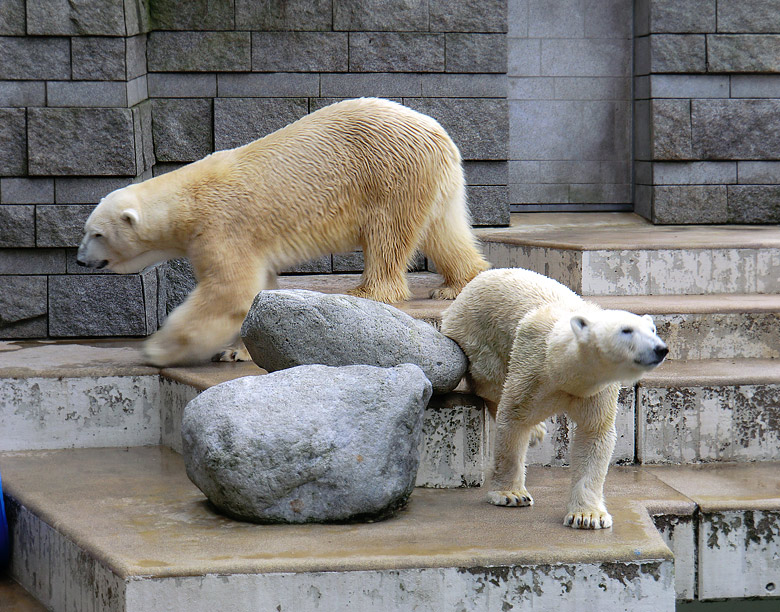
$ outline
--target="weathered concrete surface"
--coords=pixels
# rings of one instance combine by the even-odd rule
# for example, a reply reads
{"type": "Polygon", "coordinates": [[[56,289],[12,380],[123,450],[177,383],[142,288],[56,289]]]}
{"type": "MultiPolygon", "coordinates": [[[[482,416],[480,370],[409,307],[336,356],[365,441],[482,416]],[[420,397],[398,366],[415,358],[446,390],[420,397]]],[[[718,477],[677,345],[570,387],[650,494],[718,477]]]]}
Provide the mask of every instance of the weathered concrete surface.
{"type": "Polygon", "coordinates": [[[778,597],[777,588],[780,580],[780,462],[765,463],[651,467],[646,470],[696,502],[699,508],[697,552],[698,578],[697,590],[699,599],[762,597],[778,597]]]}
{"type": "Polygon", "coordinates": [[[46,608],[36,600],[17,583],[8,578],[0,578],[0,603],[2,603],[4,612],[45,612],[46,608]]]}
{"type": "Polygon", "coordinates": [[[530,468],[528,485],[536,488],[537,506],[524,509],[498,508],[484,502],[481,490],[414,490],[408,509],[389,521],[367,525],[258,526],[231,521],[214,513],[184,474],[182,459],[170,450],[154,447],[141,449],[98,449],[0,454],[5,487],[13,505],[14,538],[25,545],[17,547],[12,568],[15,576],[36,595],[64,596],[66,587],[92,605],[103,598],[105,609],[135,611],[157,609],[163,601],[177,609],[207,610],[231,604],[231,609],[244,610],[260,596],[272,597],[273,607],[298,601],[297,609],[407,610],[418,604],[423,609],[493,609],[494,602],[529,605],[542,610],[579,610],[582,601],[606,610],[674,610],[671,556],[641,505],[650,497],[659,510],[681,513],[689,506],[678,493],[637,469],[615,469],[609,476],[606,493],[616,526],[607,534],[573,531],[562,526],[569,481],[567,470],[530,468]],[[577,593],[577,598],[560,598],[565,593],[577,593]]]}
{"type": "Polygon", "coordinates": [[[711,461],[770,461],[776,459],[780,436],[780,366],[775,359],[733,360],[724,359],[681,362],[670,362],[640,381],[638,389],[637,434],[637,456],[641,463],[691,463],[711,461]]]}
{"type": "Polygon", "coordinates": [[[732,227],[728,226],[655,226],[635,215],[627,213],[609,213],[581,215],[562,213],[525,213],[512,215],[512,225],[508,228],[476,230],[484,245],[486,257],[496,267],[522,266],[552,277],[583,295],[656,295],[734,293],[780,293],[780,284],[776,271],[780,266],[780,230],[775,226],[732,227]]]}

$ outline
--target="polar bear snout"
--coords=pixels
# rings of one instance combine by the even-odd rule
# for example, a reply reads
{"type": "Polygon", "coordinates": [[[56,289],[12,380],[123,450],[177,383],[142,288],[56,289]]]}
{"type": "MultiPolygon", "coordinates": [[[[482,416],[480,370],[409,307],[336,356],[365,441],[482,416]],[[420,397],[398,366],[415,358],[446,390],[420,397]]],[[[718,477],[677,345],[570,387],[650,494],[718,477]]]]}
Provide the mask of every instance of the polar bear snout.
{"type": "Polygon", "coordinates": [[[669,351],[668,346],[661,340],[654,346],[644,351],[635,361],[638,364],[650,368],[656,367],[662,363],[666,357],[669,351]]]}

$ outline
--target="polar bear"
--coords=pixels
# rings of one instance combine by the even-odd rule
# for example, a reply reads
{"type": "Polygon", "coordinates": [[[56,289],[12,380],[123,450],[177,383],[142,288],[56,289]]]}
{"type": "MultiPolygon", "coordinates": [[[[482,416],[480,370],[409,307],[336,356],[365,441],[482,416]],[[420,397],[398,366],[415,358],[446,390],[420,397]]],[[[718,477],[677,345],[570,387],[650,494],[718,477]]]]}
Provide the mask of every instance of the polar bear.
{"type": "MultiPolygon", "coordinates": [[[[394,102],[372,98],[345,100],[317,111],[265,137],[238,148],[218,152],[172,172],[112,192],[103,199],[88,218],[77,259],[79,264],[128,274],[171,258],[186,256],[191,261],[198,284],[186,301],[171,313],[163,327],[145,342],[144,353],[152,365],[163,366],[204,360],[237,340],[240,327],[255,295],[262,289],[273,288],[278,270],[322,254],[346,251],[362,245],[366,265],[359,285],[349,293],[389,303],[403,301],[410,296],[405,275],[408,263],[419,248],[432,259],[445,282],[431,297],[452,300],[475,275],[490,267],[479,251],[466,206],[464,178],[459,151],[444,129],[433,119],[394,102]]],[[[233,352],[233,358],[247,358],[245,349],[233,352]]]]}
{"type": "Polygon", "coordinates": [[[476,393],[484,398],[497,422],[493,469],[487,501],[502,506],[530,506],[534,502],[525,485],[525,457],[528,446],[545,436],[544,419],[564,411],[577,424],[571,454],[572,486],[564,524],[575,528],[608,529],[613,523],[604,503],[603,486],[616,440],[615,420],[620,383],[638,380],[643,374],[661,364],[669,350],[658,336],[651,316],[641,317],[621,310],[606,310],[586,301],[556,281],[525,269],[496,269],[482,273],[469,283],[443,315],[442,331],[460,345],[470,360],[468,375],[476,393]]]}

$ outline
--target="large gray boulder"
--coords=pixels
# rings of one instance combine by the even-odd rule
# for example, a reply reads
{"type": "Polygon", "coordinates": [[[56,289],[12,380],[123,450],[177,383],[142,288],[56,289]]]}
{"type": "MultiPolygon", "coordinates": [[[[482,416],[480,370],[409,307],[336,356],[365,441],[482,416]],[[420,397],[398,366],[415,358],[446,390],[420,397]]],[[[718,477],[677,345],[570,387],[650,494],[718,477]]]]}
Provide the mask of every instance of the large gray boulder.
{"type": "Polygon", "coordinates": [[[240,378],[209,388],[186,405],[182,423],[183,453],[188,476],[218,509],[229,516],[247,521],[298,523],[371,520],[385,518],[405,504],[414,486],[419,460],[423,412],[431,395],[431,385],[419,367],[408,364],[388,369],[361,365],[338,368],[316,365],[302,366],[266,375],[240,378]]]}
{"type": "Polygon", "coordinates": [[[425,322],[417,320],[392,306],[371,300],[344,295],[335,295],[303,290],[271,290],[259,292],[242,326],[241,336],[253,360],[265,370],[274,371],[305,364],[320,364],[339,366],[360,364],[389,367],[404,363],[413,363],[421,368],[431,382],[435,393],[449,392],[456,387],[467,370],[467,359],[458,345],[425,322]]]}

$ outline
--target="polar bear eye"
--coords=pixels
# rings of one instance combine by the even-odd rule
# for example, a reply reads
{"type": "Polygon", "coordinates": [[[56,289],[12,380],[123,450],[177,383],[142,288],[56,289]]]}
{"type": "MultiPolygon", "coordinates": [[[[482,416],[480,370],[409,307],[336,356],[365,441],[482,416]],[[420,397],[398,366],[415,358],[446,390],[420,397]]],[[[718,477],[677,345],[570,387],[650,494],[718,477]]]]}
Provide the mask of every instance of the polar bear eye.
{"type": "Polygon", "coordinates": [[[93,238],[101,238],[104,236],[100,233],[95,233],[93,236],[93,238]]]}
{"type": "Polygon", "coordinates": [[[621,331],[621,333],[625,335],[629,335],[633,334],[633,330],[634,329],[626,327],[628,328],[623,328],[621,331]]]}

